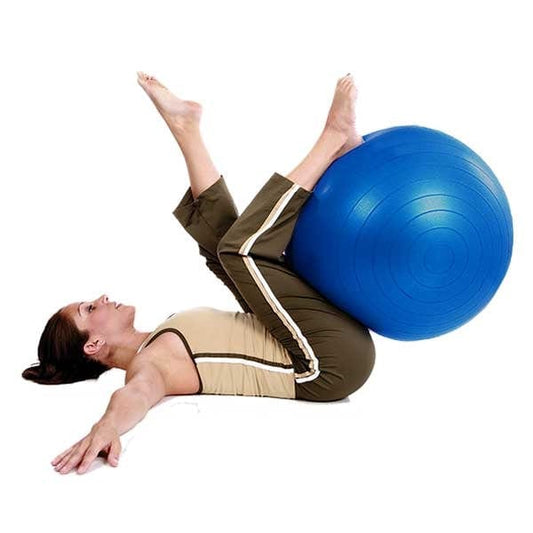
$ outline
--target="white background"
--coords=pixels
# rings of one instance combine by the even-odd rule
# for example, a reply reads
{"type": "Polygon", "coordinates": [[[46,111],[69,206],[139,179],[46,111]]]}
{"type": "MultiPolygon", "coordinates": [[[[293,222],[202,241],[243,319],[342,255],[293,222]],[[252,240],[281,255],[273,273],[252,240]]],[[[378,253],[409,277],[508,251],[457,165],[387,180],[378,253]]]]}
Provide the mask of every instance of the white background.
{"type": "Polygon", "coordinates": [[[114,527],[207,531],[305,531],[416,532],[531,531],[532,462],[531,411],[533,392],[531,349],[531,168],[531,22],[524,2],[393,1],[261,2],[112,2],[66,2],[6,1],[0,11],[1,79],[0,92],[2,204],[1,342],[2,446],[3,523],[12,531],[111,531],[114,527]],[[415,124],[442,130],[468,144],[489,164],[507,193],[513,216],[515,237],[513,258],[506,278],[490,304],[466,326],[435,339],[406,343],[373,335],[377,351],[376,367],[366,385],[344,402],[325,404],[261,398],[198,396],[168,397],[122,438],[123,454],[116,470],[98,460],[87,474],[61,476],[52,469],[50,459],[84,436],[104,412],[111,392],[123,384],[124,371],[112,370],[96,381],[46,387],[22,380],[19,373],[37,359],[37,344],[47,319],[64,304],[108,294],[111,299],[137,306],[136,329],[149,332],[171,313],[200,305],[240,311],[232,293],[206,268],[194,242],[171,214],[188,185],[186,166],[172,135],[135,79],[137,69],[155,75],[177,95],[203,104],[202,132],[217,168],[225,177],[241,212],[273,172],[289,173],[312,147],[325,121],[337,79],[351,71],[359,88],[357,115],[361,134],[396,125],[415,124]]]}

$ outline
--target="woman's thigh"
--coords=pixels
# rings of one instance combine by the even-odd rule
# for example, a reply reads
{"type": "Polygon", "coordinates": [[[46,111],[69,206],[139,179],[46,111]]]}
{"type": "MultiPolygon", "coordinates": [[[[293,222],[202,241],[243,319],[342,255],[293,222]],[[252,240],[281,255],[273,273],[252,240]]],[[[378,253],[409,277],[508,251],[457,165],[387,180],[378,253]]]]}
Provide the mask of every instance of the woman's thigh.
{"type": "Polygon", "coordinates": [[[372,371],[375,359],[374,343],[367,328],[333,305],[286,266],[255,257],[253,272],[245,265],[243,259],[237,255],[226,254],[221,257],[222,264],[249,306],[273,336],[287,349],[294,365],[296,398],[317,401],[330,401],[344,398],[362,386],[372,371]]]}
{"type": "Polygon", "coordinates": [[[375,354],[374,345],[367,328],[336,307],[298,276],[286,263],[283,253],[291,237],[299,212],[311,193],[276,172],[221,239],[217,248],[218,258],[249,307],[258,317],[274,337],[286,347],[294,364],[297,398],[318,401],[341,399],[358,389],[367,379],[373,369],[375,354]]]}

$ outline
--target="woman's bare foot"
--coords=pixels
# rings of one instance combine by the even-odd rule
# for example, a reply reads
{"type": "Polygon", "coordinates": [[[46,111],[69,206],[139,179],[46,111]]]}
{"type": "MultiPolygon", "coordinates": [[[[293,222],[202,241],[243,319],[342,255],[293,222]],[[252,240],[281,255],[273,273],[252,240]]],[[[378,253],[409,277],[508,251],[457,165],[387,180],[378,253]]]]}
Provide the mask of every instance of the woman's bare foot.
{"type": "Polygon", "coordinates": [[[350,73],[338,80],[332,104],[327,118],[325,127],[345,134],[347,140],[335,155],[335,158],[340,157],[350,150],[364,142],[362,138],[356,131],[355,118],[355,101],[357,97],[357,89],[350,73]]]}
{"type": "Polygon", "coordinates": [[[202,106],[196,102],[178,98],[154,77],[148,75],[143,72],[137,72],[139,85],[145,90],[157,109],[174,133],[178,134],[191,128],[198,127],[202,112],[202,106]]]}

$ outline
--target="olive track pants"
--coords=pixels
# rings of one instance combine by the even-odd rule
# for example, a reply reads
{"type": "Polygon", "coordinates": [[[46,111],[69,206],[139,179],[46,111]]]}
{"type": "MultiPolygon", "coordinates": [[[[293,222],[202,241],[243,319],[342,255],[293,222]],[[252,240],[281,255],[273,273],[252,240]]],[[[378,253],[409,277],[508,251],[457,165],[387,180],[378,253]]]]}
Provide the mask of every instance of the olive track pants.
{"type": "Polygon", "coordinates": [[[332,401],[344,398],[362,386],[369,377],[375,363],[375,348],[368,329],[346,313],[335,306],[298,276],[286,263],[284,252],[290,240],[301,208],[312,193],[275,171],[240,216],[222,175],[194,200],[190,186],[173,213],[184,228],[198,242],[200,254],[206,259],[206,265],[232,292],[245,313],[255,313],[268,330],[288,351],[294,366],[296,399],[315,401],[332,401]]]}

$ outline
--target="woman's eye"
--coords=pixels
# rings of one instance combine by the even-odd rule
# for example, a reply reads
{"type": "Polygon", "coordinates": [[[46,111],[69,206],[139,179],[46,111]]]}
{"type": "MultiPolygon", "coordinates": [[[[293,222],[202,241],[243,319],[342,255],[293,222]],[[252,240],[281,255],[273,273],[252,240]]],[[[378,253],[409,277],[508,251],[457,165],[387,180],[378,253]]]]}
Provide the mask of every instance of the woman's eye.
{"type": "Polygon", "coordinates": [[[88,307],[90,313],[93,308],[94,310],[94,306],[93,306],[91,303],[88,307]]]}

